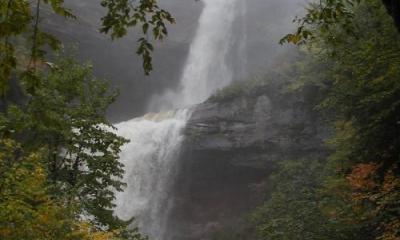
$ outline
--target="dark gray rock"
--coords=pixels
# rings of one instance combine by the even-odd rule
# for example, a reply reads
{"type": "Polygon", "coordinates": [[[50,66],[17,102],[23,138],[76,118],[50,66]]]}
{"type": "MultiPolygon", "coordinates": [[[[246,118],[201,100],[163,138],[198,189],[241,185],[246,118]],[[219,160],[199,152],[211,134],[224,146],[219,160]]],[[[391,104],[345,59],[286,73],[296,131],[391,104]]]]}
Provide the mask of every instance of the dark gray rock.
{"type": "Polygon", "coordinates": [[[312,102],[315,97],[314,91],[305,91],[293,93],[281,93],[276,86],[255,91],[249,94],[234,97],[227,101],[214,101],[210,100],[196,106],[185,130],[186,139],[180,161],[179,175],[173,193],[175,205],[170,214],[168,239],[181,240],[189,240],[212,239],[212,235],[224,227],[238,225],[244,216],[261,203],[265,196],[268,184],[268,176],[275,166],[276,162],[287,159],[323,156],[327,151],[322,142],[328,133],[322,120],[313,110],[312,102]]]}

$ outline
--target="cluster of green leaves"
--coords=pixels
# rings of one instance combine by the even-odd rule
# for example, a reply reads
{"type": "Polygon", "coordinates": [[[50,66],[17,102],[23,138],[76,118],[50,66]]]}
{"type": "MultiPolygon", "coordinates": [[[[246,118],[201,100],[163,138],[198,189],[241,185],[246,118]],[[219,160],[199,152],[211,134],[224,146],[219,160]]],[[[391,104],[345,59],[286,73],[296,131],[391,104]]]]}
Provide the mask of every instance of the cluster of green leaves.
{"type": "Polygon", "coordinates": [[[30,148],[35,149],[46,145],[49,151],[48,160],[51,180],[56,184],[61,183],[60,190],[79,197],[90,214],[97,208],[103,209],[113,207],[110,205],[113,195],[110,186],[120,191],[122,184],[118,180],[122,175],[121,165],[118,161],[119,147],[127,141],[104,128],[111,126],[104,117],[107,106],[114,100],[115,94],[109,94],[105,83],[93,78],[90,66],[77,64],[70,59],[58,61],[48,73],[38,73],[37,77],[41,80],[36,88],[35,95],[30,98],[24,109],[18,106],[10,106],[6,115],[2,116],[1,120],[3,129],[2,135],[16,139],[20,135],[24,135],[23,145],[25,149],[30,148]]]}
{"type": "MultiPolygon", "coordinates": [[[[296,31],[296,32],[288,34],[280,40],[281,44],[285,43],[302,44],[314,39],[319,32],[329,32],[333,29],[338,28],[351,35],[353,29],[351,24],[354,16],[352,9],[359,4],[361,0],[323,0],[318,3],[314,2],[309,3],[306,14],[304,17],[293,19],[299,26],[296,31]]],[[[335,41],[335,37],[331,35],[329,40],[335,41]]]]}
{"type": "MultiPolygon", "coordinates": [[[[337,40],[338,29],[346,34],[355,36],[353,33],[354,28],[353,27],[354,14],[353,10],[363,2],[362,0],[321,0],[319,3],[311,2],[306,9],[306,15],[300,18],[297,17],[292,21],[297,23],[298,27],[296,31],[285,36],[280,40],[280,44],[291,43],[299,45],[307,43],[316,39],[316,35],[320,33],[328,33],[328,38],[324,39],[335,43],[337,40]]],[[[382,2],[386,8],[387,12],[391,15],[399,32],[400,30],[400,3],[396,0],[382,0],[382,2]]]]}
{"type": "Polygon", "coordinates": [[[143,36],[138,41],[139,45],[136,53],[142,57],[143,61],[143,68],[146,75],[149,74],[152,69],[152,62],[151,53],[153,50],[153,46],[150,42],[147,36],[148,36],[149,28],[155,40],[161,40],[165,38],[168,33],[167,30],[166,23],[175,23],[174,19],[170,13],[160,8],[157,4],[157,0],[141,0],[136,3],[129,0],[103,0],[101,3],[103,7],[109,8],[107,15],[102,18],[102,23],[101,32],[110,33],[113,39],[122,37],[126,35],[129,27],[133,27],[139,25],[141,25],[143,36]]]}
{"type": "Polygon", "coordinates": [[[27,70],[24,71],[24,75],[32,77],[31,84],[33,89],[37,81],[32,71],[45,60],[44,59],[46,53],[43,49],[44,46],[49,46],[52,50],[60,49],[60,42],[52,35],[41,30],[39,26],[40,20],[40,10],[43,4],[49,4],[55,13],[65,17],[74,18],[76,17],[67,9],[63,7],[63,0],[38,0],[33,3],[26,1],[17,1],[9,0],[0,2],[0,48],[2,53],[0,56],[0,93],[3,97],[7,92],[11,75],[16,73],[17,67],[22,67],[27,70]],[[26,56],[17,56],[17,48],[22,46],[16,45],[16,38],[23,36],[24,41],[24,45],[29,45],[30,53],[26,56]]]}
{"type": "Polygon", "coordinates": [[[379,0],[365,0],[353,5],[349,3],[341,5],[343,1],[331,0],[312,5],[303,21],[312,32],[311,36],[287,36],[283,41],[306,44],[301,47],[309,56],[298,82],[291,85],[296,89],[309,85],[317,86],[324,94],[318,108],[322,112],[326,112],[335,134],[327,141],[333,153],[319,165],[310,161],[298,160],[293,163],[285,163],[274,177],[275,190],[263,206],[256,211],[255,217],[259,235],[263,239],[371,239],[392,240],[400,238],[400,213],[398,207],[400,203],[400,124],[400,78],[400,36],[384,5],[379,0]],[[326,10],[332,7],[336,8],[337,4],[346,8],[345,16],[326,10]]]}

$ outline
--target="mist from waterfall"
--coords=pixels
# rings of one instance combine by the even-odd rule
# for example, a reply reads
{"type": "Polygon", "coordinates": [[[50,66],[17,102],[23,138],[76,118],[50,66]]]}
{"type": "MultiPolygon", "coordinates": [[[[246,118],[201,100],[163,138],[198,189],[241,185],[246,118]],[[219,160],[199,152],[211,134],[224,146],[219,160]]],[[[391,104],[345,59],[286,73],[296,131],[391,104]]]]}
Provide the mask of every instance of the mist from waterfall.
{"type": "Polygon", "coordinates": [[[236,5],[238,0],[203,0],[204,7],[198,23],[198,29],[191,45],[187,60],[181,76],[179,89],[167,91],[163,95],[155,96],[149,105],[150,111],[163,111],[159,113],[151,113],[141,117],[117,124],[118,134],[126,138],[130,139],[130,143],[123,147],[120,159],[125,166],[124,180],[127,184],[125,191],[116,195],[116,206],[115,213],[123,219],[128,219],[136,217],[140,230],[154,240],[163,240],[166,232],[166,224],[168,220],[168,212],[173,203],[170,193],[170,188],[174,181],[174,177],[179,166],[177,162],[182,142],[184,138],[183,133],[186,123],[190,116],[190,111],[188,107],[206,100],[215,91],[229,84],[232,80],[232,70],[227,62],[228,52],[230,51],[233,25],[237,12],[236,5]]]}

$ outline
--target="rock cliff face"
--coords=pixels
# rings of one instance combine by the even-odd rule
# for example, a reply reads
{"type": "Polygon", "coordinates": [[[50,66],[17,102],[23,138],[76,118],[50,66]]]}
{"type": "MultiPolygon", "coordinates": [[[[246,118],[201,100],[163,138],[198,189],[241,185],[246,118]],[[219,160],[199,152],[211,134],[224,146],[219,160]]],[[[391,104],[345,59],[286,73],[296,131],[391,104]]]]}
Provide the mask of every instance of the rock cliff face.
{"type": "Polygon", "coordinates": [[[181,240],[189,240],[212,239],[213,234],[227,226],[237,226],[246,214],[257,206],[264,198],[268,188],[268,177],[276,162],[286,159],[297,159],[324,155],[327,151],[323,145],[323,139],[328,133],[324,131],[323,122],[313,110],[312,102],[315,97],[314,90],[310,89],[295,93],[283,93],[277,90],[277,86],[266,86],[244,94],[225,99],[215,99],[196,106],[185,131],[186,139],[181,157],[179,174],[174,190],[174,206],[171,211],[168,239],[181,240]]]}

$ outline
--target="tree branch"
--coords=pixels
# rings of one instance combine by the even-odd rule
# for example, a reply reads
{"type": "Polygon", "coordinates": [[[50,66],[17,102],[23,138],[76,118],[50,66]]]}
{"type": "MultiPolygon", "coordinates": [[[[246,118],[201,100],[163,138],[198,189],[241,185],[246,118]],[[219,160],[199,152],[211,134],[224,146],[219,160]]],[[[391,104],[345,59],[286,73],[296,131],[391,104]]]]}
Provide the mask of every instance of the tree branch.
{"type": "Polygon", "coordinates": [[[28,69],[36,69],[37,47],[37,37],[39,29],[38,30],[39,24],[40,12],[40,8],[41,0],[37,0],[36,7],[36,13],[34,27],[33,31],[34,29],[32,40],[33,41],[32,46],[31,57],[29,62],[28,69]]]}

